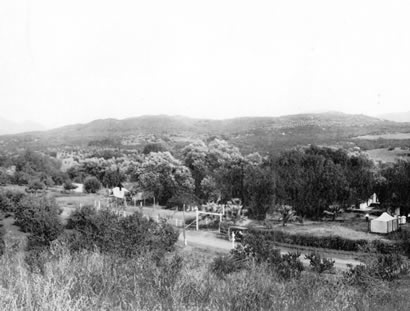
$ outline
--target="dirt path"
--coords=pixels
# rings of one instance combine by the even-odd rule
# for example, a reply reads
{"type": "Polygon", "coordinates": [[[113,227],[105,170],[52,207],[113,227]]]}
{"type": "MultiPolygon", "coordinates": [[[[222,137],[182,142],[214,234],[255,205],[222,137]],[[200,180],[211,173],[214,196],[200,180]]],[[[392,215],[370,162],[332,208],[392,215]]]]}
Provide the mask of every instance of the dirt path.
{"type": "MultiPolygon", "coordinates": [[[[233,247],[232,242],[219,238],[218,237],[216,232],[196,231],[190,231],[192,230],[186,232],[187,243],[189,247],[190,246],[199,248],[204,249],[215,250],[228,253],[233,247]]],[[[347,264],[355,265],[359,265],[364,263],[352,258],[348,258],[344,255],[330,254],[320,252],[321,255],[326,257],[331,258],[335,261],[335,266],[336,270],[343,271],[348,269],[347,264]]],[[[304,258],[307,252],[301,252],[300,258],[302,262],[305,266],[309,266],[309,261],[304,258]]],[[[282,255],[291,251],[296,251],[293,249],[284,247],[280,247],[282,255]]],[[[182,231],[179,237],[179,241],[182,245],[184,241],[183,235],[182,231]]]]}

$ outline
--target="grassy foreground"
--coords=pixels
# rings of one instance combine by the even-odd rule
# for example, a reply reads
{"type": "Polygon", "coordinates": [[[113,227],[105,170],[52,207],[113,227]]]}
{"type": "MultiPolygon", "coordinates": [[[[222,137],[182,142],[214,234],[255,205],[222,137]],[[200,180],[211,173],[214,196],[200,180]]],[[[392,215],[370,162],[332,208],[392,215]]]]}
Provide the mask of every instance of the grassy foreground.
{"type": "Polygon", "coordinates": [[[190,253],[178,251],[166,257],[162,262],[156,263],[148,256],[131,259],[121,259],[115,256],[87,251],[72,253],[61,243],[53,243],[49,251],[43,252],[40,257],[41,269],[32,269],[27,264],[17,247],[8,247],[5,253],[0,259],[0,310],[236,310],[410,310],[410,304],[398,283],[376,282],[366,289],[360,288],[346,284],[341,276],[333,275],[324,276],[304,271],[299,279],[281,281],[275,273],[262,264],[252,266],[247,270],[240,271],[221,278],[209,272],[209,259],[194,251],[190,253]]]}

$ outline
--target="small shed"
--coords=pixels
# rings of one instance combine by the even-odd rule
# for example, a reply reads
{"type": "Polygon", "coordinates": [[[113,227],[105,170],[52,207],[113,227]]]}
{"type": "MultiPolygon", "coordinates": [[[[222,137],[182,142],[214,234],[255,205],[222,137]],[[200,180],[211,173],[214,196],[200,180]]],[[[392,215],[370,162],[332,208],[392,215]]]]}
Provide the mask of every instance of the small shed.
{"type": "Polygon", "coordinates": [[[73,192],[78,193],[83,193],[84,191],[84,184],[80,183],[71,183],[75,186],[77,187],[74,190],[73,188],[73,192]]]}
{"type": "Polygon", "coordinates": [[[124,199],[125,197],[125,193],[129,191],[123,187],[117,187],[113,188],[112,192],[114,197],[121,199],[124,199]]]}
{"type": "Polygon", "coordinates": [[[388,213],[384,212],[382,215],[377,218],[372,220],[370,226],[370,231],[373,233],[386,233],[384,234],[398,230],[399,226],[399,220],[389,215],[388,213]]]}

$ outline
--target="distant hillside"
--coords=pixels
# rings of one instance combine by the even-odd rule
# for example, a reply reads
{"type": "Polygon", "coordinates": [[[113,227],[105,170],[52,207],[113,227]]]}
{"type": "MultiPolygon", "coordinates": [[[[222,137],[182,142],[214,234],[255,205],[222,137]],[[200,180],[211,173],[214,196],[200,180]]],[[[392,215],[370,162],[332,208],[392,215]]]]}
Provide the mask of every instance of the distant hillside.
{"type": "Polygon", "coordinates": [[[36,131],[40,131],[46,129],[42,125],[32,121],[25,121],[21,123],[14,122],[0,117],[0,135],[9,134],[13,134],[25,132],[36,131]]]}
{"type": "MultiPolygon", "coordinates": [[[[240,148],[245,153],[257,151],[262,152],[275,152],[298,145],[315,144],[342,145],[353,140],[358,136],[410,131],[410,126],[406,123],[399,123],[361,115],[352,115],[340,113],[323,113],[319,114],[303,114],[278,117],[249,117],[220,120],[198,119],[176,116],[144,116],[120,120],[112,119],[96,120],[86,124],[76,124],[41,132],[7,136],[3,141],[10,142],[14,145],[30,145],[31,141],[37,145],[49,146],[54,145],[85,145],[96,142],[104,145],[110,143],[116,146],[128,147],[133,146],[139,148],[149,142],[162,141],[172,148],[182,146],[196,139],[206,140],[215,137],[224,138],[240,148]]],[[[364,144],[364,140],[360,140],[360,144],[364,144]]]]}
{"type": "Polygon", "coordinates": [[[410,111],[406,112],[402,112],[392,113],[382,114],[378,116],[379,118],[392,121],[399,122],[410,122],[410,111]]]}

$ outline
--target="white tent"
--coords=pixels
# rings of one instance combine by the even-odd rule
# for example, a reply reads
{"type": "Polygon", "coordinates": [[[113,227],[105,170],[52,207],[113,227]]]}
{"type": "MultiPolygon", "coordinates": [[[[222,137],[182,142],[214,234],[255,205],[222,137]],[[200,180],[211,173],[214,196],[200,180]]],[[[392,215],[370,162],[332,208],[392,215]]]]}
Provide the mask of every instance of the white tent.
{"type": "Polygon", "coordinates": [[[398,223],[398,219],[393,217],[388,214],[384,212],[381,216],[371,221],[370,231],[374,233],[387,233],[398,230],[399,226],[398,223]]]}

